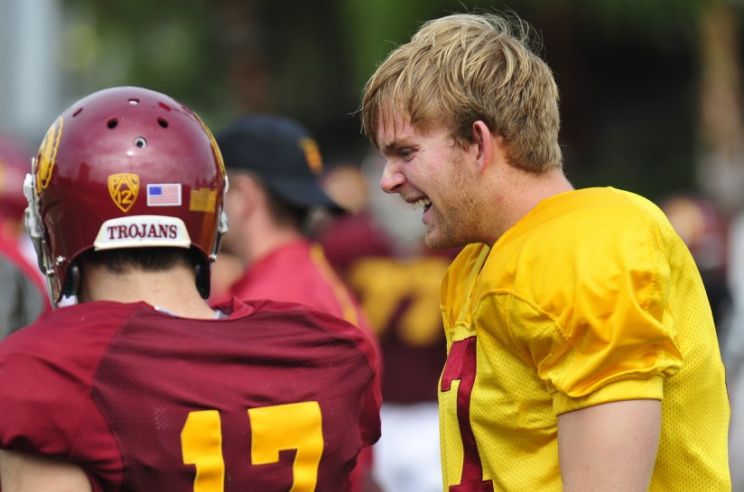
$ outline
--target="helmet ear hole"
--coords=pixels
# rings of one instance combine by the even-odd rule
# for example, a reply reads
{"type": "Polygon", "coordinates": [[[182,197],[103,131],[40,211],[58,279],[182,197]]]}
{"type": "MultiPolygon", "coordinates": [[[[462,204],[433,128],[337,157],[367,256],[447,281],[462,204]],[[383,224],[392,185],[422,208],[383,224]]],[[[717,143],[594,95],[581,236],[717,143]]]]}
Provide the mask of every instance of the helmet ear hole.
{"type": "Polygon", "coordinates": [[[162,118],[158,118],[158,122],[159,126],[163,128],[167,128],[169,125],[167,120],[161,117],[162,118]]]}
{"type": "Polygon", "coordinates": [[[118,121],[116,118],[112,118],[107,121],[107,126],[109,129],[113,129],[117,127],[118,123],[118,121]]]}

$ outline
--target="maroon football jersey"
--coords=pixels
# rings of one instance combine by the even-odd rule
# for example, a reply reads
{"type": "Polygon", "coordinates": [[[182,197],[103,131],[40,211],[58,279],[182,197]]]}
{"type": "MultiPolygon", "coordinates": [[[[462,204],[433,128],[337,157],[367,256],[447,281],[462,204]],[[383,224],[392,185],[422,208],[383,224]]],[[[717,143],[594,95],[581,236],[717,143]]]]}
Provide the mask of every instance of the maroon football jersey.
{"type": "Polygon", "coordinates": [[[0,343],[0,448],[57,457],[78,463],[90,477],[95,490],[222,491],[347,491],[348,478],[360,449],[375,442],[379,436],[379,391],[375,350],[357,328],[331,316],[288,303],[233,301],[235,310],[229,318],[210,320],[185,319],[164,314],[143,303],[92,302],[56,310],[0,343]]]}

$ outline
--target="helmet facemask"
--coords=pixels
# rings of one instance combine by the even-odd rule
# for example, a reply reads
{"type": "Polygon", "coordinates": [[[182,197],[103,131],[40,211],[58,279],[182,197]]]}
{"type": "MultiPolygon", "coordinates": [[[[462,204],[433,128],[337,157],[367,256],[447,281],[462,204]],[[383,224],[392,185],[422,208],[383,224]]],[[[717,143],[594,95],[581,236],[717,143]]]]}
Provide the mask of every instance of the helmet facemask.
{"type": "MultiPolygon", "coordinates": [[[[28,204],[25,210],[24,219],[26,230],[32,242],[37,256],[38,265],[46,280],[47,291],[51,301],[52,306],[56,307],[60,292],[58,292],[54,281],[55,271],[51,264],[52,260],[48,243],[46,239],[46,232],[40,215],[34,174],[27,174],[24,181],[23,188],[23,192],[28,204]]],[[[36,169],[36,157],[32,161],[32,169],[36,169]]]]}

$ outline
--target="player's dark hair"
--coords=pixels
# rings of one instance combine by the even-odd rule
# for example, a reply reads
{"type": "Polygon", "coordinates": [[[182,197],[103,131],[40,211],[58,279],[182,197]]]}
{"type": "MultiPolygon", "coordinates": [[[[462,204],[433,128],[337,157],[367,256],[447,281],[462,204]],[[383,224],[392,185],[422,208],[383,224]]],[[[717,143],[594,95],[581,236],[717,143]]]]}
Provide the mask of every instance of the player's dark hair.
{"type": "Polygon", "coordinates": [[[131,269],[136,269],[144,271],[164,271],[179,265],[195,269],[200,260],[195,250],[170,247],[148,247],[146,248],[137,248],[115,249],[100,251],[88,251],[83,254],[80,262],[83,269],[85,264],[103,267],[113,273],[120,274],[131,269]]]}

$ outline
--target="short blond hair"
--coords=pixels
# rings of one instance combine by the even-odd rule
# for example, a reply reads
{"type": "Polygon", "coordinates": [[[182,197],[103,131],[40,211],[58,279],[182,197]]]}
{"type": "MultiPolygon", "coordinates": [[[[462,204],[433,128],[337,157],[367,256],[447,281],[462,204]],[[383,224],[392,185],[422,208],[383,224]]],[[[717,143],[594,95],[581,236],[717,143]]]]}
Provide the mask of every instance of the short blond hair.
{"type": "Polygon", "coordinates": [[[455,14],[426,22],[410,40],[390,53],[366,83],[360,108],[363,131],[375,145],[379,128],[396,111],[421,130],[441,123],[449,127],[456,142],[462,144],[472,142],[472,124],[478,120],[485,121],[491,132],[503,136],[506,146],[507,158],[511,164],[532,172],[562,167],[562,159],[558,138],[560,124],[557,87],[550,69],[529,47],[531,33],[528,24],[514,16],[502,16],[494,14],[455,14]]]}

